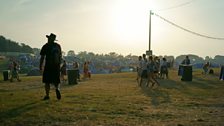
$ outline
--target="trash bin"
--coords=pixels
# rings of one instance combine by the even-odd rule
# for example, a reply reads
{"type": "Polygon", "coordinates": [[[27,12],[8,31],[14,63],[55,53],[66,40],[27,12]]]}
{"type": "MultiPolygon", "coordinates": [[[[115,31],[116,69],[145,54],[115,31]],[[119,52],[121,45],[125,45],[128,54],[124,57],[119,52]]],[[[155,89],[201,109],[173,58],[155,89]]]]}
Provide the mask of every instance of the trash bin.
{"type": "Polygon", "coordinates": [[[224,66],[221,67],[220,75],[219,79],[222,80],[224,80],[224,66]]]}
{"type": "Polygon", "coordinates": [[[192,81],[192,65],[181,65],[178,67],[182,70],[180,70],[181,72],[181,76],[182,76],[181,80],[184,81],[192,81]]]}
{"type": "Polygon", "coordinates": [[[68,82],[69,85],[76,84],[78,84],[77,80],[78,74],[78,70],[67,70],[68,82]]]}
{"type": "Polygon", "coordinates": [[[9,71],[8,70],[4,70],[3,73],[3,77],[4,81],[10,80],[9,79],[9,71]]]}

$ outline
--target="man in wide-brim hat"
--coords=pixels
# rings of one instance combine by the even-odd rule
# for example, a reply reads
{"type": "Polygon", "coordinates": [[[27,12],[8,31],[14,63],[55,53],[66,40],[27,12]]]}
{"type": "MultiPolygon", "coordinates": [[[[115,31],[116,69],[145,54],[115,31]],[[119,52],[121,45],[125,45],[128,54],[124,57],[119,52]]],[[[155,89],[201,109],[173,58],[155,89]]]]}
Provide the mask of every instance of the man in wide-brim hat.
{"type": "Polygon", "coordinates": [[[51,42],[58,41],[56,39],[56,35],[52,33],[50,35],[46,35],[46,36],[50,41],[51,42]]]}
{"type": "Polygon", "coordinates": [[[46,100],[50,99],[49,94],[50,88],[50,84],[52,84],[55,86],[56,90],[56,95],[58,100],[61,99],[61,96],[59,88],[60,80],[60,65],[62,56],[61,52],[61,48],[59,44],[54,42],[56,41],[56,35],[52,33],[50,35],[46,35],[47,39],[48,37],[48,42],[41,48],[40,55],[41,55],[40,62],[40,71],[42,71],[43,69],[43,62],[45,58],[44,72],[43,70],[43,78],[42,80],[44,84],[45,82],[45,87],[46,95],[44,98],[44,100],[46,100]]]}

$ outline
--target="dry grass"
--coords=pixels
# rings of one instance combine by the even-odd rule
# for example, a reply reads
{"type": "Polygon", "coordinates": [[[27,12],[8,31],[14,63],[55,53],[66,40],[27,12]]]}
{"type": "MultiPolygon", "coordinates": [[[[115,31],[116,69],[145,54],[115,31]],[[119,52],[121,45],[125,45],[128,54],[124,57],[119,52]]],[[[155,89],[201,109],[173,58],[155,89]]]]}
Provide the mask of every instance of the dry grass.
{"type": "Polygon", "coordinates": [[[217,75],[202,75],[200,71],[195,71],[193,81],[191,82],[181,82],[175,70],[170,70],[170,79],[166,80],[159,80],[161,86],[156,88],[148,88],[144,86],[140,87],[137,85],[135,73],[125,73],[102,75],[93,75],[92,79],[84,81],[76,85],[61,84],[62,99],[60,101],[56,100],[54,88],[52,87],[49,101],[42,101],[44,94],[44,86],[41,82],[41,77],[22,77],[22,82],[0,82],[0,125],[13,125],[17,126],[30,125],[44,125],[48,126],[75,125],[87,126],[92,125],[127,126],[134,125],[166,125],[170,126],[193,125],[215,125],[222,126],[224,118],[224,95],[223,90],[224,86],[224,82],[219,81],[217,75]]]}

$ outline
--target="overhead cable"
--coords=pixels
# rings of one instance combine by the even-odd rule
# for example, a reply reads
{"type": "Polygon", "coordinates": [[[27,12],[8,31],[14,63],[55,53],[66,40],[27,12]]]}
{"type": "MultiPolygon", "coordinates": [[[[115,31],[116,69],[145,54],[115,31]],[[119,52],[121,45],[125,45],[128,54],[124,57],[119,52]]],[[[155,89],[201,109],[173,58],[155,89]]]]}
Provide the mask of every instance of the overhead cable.
{"type": "Polygon", "coordinates": [[[172,22],[168,20],[157,14],[153,12],[151,14],[156,16],[160,18],[166,22],[180,29],[195,35],[206,38],[220,40],[224,40],[224,38],[218,37],[214,37],[202,34],[195,32],[191,30],[187,29],[172,22]]]}
{"type": "Polygon", "coordinates": [[[190,4],[195,1],[197,0],[192,0],[181,4],[179,4],[175,6],[170,7],[158,10],[156,11],[164,11],[177,8],[190,4]]]}

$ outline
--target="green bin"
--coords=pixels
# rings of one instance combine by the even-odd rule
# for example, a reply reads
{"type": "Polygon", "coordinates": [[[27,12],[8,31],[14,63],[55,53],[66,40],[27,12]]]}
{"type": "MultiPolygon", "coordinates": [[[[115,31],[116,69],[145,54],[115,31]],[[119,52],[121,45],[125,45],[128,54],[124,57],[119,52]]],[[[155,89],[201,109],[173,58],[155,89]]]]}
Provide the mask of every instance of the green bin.
{"type": "Polygon", "coordinates": [[[70,85],[74,84],[78,84],[77,80],[78,74],[78,70],[67,70],[68,84],[70,85]]]}
{"type": "Polygon", "coordinates": [[[3,73],[3,77],[4,81],[10,80],[9,79],[9,71],[8,70],[4,70],[3,73]]]}
{"type": "Polygon", "coordinates": [[[192,65],[181,65],[182,72],[182,76],[181,80],[184,81],[192,81],[192,65]]]}

